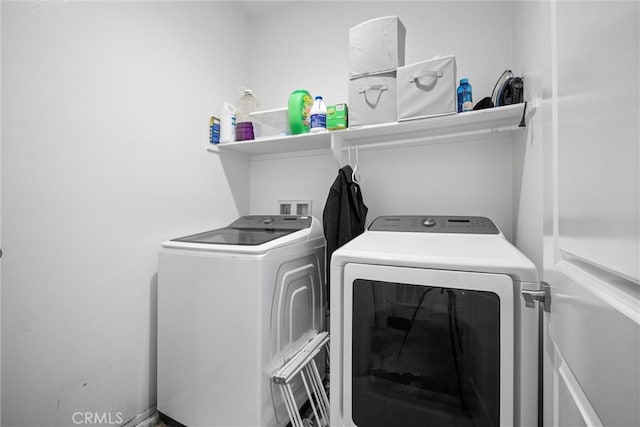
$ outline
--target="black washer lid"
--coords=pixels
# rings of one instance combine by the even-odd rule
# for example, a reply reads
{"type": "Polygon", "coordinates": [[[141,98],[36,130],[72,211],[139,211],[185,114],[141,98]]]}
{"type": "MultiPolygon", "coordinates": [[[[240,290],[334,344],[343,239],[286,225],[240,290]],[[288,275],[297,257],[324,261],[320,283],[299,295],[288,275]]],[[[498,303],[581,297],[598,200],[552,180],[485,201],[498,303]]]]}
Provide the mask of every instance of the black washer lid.
{"type": "Polygon", "coordinates": [[[269,216],[253,216],[242,216],[226,227],[179,238],[171,240],[177,242],[209,244],[228,245],[259,245],[287,235],[306,228],[310,228],[312,220],[310,216],[273,215],[269,216]]]}

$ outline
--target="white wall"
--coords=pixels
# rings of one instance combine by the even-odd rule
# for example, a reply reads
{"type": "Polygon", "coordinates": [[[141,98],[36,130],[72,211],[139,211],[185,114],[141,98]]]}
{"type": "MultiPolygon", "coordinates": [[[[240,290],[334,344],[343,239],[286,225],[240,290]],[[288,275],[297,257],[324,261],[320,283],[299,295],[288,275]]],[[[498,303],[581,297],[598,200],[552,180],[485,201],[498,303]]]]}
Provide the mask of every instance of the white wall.
{"type": "Polygon", "coordinates": [[[513,71],[525,79],[525,99],[529,100],[532,108],[537,108],[536,114],[531,119],[527,132],[514,140],[514,215],[516,222],[514,226],[514,242],[522,252],[534,262],[541,274],[543,261],[542,247],[543,225],[543,182],[545,178],[543,167],[543,148],[551,139],[551,22],[550,3],[546,0],[516,2],[513,6],[513,71]]]}
{"type": "Polygon", "coordinates": [[[519,139],[498,138],[406,148],[361,150],[359,158],[365,199],[370,208],[369,221],[378,215],[408,213],[489,215],[532,260],[539,262],[541,229],[539,210],[541,167],[540,138],[547,138],[550,63],[548,57],[548,4],[541,2],[362,2],[284,3],[273,13],[248,20],[233,5],[221,2],[96,2],[2,2],[2,250],[2,425],[42,426],[69,425],[73,411],[121,413],[124,422],[155,404],[155,300],[158,245],[165,239],[224,225],[243,212],[276,212],[277,199],[312,199],[314,215],[319,217],[338,166],[329,154],[250,161],[250,166],[232,157],[221,158],[205,152],[209,116],[217,114],[223,101],[236,101],[238,86],[252,86],[264,109],[286,106],[288,93],[300,87],[324,96],[328,103],[347,102],[348,29],[370,18],[398,14],[407,28],[406,63],[418,62],[438,54],[456,54],[459,77],[470,77],[476,101],[489,94],[498,76],[507,67],[525,75],[528,98],[541,97],[541,105],[529,129],[519,139]]]}
{"type": "MultiPolygon", "coordinates": [[[[293,4],[272,14],[252,19],[251,64],[251,85],[264,109],[286,106],[289,93],[300,87],[324,96],[327,103],[347,102],[348,66],[348,29],[370,18],[397,14],[406,26],[406,64],[418,62],[440,54],[456,54],[458,77],[468,77],[473,87],[475,101],[489,95],[497,78],[504,69],[512,66],[512,4],[505,2],[425,2],[342,2],[293,4]]],[[[362,171],[362,187],[365,203],[370,207],[369,220],[383,214],[451,214],[488,216],[498,223],[508,237],[512,237],[513,221],[513,177],[512,144],[503,138],[395,149],[360,151],[359,167],[362,171]]],[[[251,162],[251,212],[277,212],[277,199],[312,199],[314,216],[321,217],[329,188],[339,167],[327,154],[286,159],[258,160],[251,162]]]]}
{"type": "Polygon", "coordinates": [[[121,413],[123,423],[155,405],[157,251],[162,240],[224,225],[248,208],[248,190],[239,184],[248,174],[248,168],[228,162],[223,169],[218,157],[206,153],[209,115],[217,115],[224,100],[237,98],[237,87],[246,84],[248,43],[244,17],[233,4],[196,2],[2,2],[2,249],[2,421],[5,426],[35,426],[72,425],[73,412],[121,413]],[[232,193],[226,177],[238,188],[232,193]]]}
{"type": "Polygon", "coordinates": [[[298,88],[305,88],[313,95],[323,95],[328,105],[347,101],[348,73],[348,40],[350,28],[369,19],[391,15],[398,15],[406,27],[406,64],[423,61],[439,54],[455,54],[459,78],[468,77],[473,87],[474,100],[489,95],[499,74],[511,64],[512,7],[510,2],[456,2],[423,0],[410,2],[397,1],[297,2],[268,15],[251,19],[251,85],[264,109],[286,107],[289,93],[298,88]]]}
{"type": "MultiPolygon", "coordinates": [[[[2,293],[1,289],[2,279],[2,270],[1,266],[2,262],[0,260],[0,330],[1,332],[2,326],[2,318],[1,313],[2,299],[1,297],[2,293]]],[[[0,402],[2,401],[1,385],[2,383],[1,367],[2,353],[2,338],[0,333],[0,402]]],[[[2,139],[1,135],[2,131],[2,102],[0,101],[0,166],[2,157],[1,152],[1,145],[2,139]]],[[[0,4],[0,51],[1,53],[2,47],[2,8],[0,4]]],[[[0,82],[1,82],[2,78],[2,56],[0,53],[0,82]]],[[[0,100],[3,100],[2,88],[2,84],[0,83],[0,100]]],[[[0,425],[2,425],[2,418],[1,416],[2,412],[0,403],[0,425]]],[[[2,242],[1,226],[0,227],[0,246],[2,242]]],[[[0,195],[0,217],[1,215],[1,211],[2,199],[0,195]]],[[[0,172],[0,188],[1,190],[2,177],[0,172]]]]}
{"type": "Polygon", "coordinates": [[[558,164],[559,244],[562,250],[606,268],[636,282],[640,281],[640,162],[640,104],[638,100],[640,81],[640,37],[639,22],[640,4],[636,2],[605,2],[590,2],[582,7],[560,4],[556,8],[558,27],[557,33],[558,135],[558,164]],[[577,10],[584,10],[584,18],[567,28],[577,10]],[[611,70],[618,70],[622,78],[610,78],[611,70]]]}
{"type": "MultiPolygon", "coordinates": [[[[541,268],[542,264],[543,206],[552,206],[553,200],[544,200],[542,189],[544,181],[551,179],[552,165],[543,165],[543,145],[552,146],[552,51],[557,50],[559,103],[559,127],[562,131],[560,148],[563,155],[561,205],[574,208],[562,221],[564,243],[583,259],[596,258],[600,264],[633,278],[638,276],[638,167],[638,104],[633,97],[620,99],[619,94],[631,87],[636,87],[638,79],[638,23],[637,2],[590,2],[582,8],[585,15],[578,22],[581,26],[558,24],[558,34],[553,35],[551,4],[545,0],[513,3],[513,28],[514,70],[524,76],[527,99],[538,101],[538,110],[531,122],[527,134],[515,141],[514,155],[516,218],[516,245],[541,268]],[[624,79],[610,79],[603,68],[624,70],[624,79]],[[595,59],[597,50],[609,53],[606,60],[595,59]],[[603,140],[610,149],[602,150],[603,140]],[[594,198],[595,191],[601,191],[600,196],[594,198]]],[[[575,11],[571,8],[560,7],[561,17],[570,22],[575,11]]]]}

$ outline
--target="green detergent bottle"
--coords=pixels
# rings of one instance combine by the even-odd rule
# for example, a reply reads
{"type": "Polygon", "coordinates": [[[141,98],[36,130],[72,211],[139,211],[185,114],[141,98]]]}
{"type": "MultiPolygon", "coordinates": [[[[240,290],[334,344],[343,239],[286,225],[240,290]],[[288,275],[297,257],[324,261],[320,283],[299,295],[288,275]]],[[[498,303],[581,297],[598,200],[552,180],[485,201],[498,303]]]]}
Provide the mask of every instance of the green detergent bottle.
{"type": "Polygon", "coordinates": [[[308,91],[299,88],[290,94],[288,102],[288,114],[290,131],[292,135],[306,133],[308,133],[310,128],[310,111],[314,101],[308,91]]]}

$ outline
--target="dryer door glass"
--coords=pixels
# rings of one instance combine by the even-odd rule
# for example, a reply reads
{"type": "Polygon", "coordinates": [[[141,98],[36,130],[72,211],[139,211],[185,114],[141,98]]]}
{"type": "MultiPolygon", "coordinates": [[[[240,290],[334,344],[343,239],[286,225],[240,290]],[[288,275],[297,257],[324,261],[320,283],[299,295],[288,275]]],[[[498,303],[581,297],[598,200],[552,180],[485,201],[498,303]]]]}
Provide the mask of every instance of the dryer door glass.
{"type": "Polygon", "coordinates": [[[499,426],[500,418],[500,298],[493,292],[412,285],[365,280],[355,280],[353,284],[352,345],[352,420],[360,427],[396,427],[424,425],[437,426],[499,426]]]}

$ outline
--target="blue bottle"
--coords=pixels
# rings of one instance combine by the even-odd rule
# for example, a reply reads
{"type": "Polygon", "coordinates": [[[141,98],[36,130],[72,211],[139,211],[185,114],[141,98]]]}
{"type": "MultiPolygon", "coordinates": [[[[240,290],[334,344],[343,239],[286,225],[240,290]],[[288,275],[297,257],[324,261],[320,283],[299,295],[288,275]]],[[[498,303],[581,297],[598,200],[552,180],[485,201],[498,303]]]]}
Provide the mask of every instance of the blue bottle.
{"type": "Polygon", "coordinates": [[[464,78],[460,80],[460,84],[457,90],[457,109],[459,113],[462,112],[471,111],[473,108],[472,93],[472,87],[469,83],[468,78],[464,78]]]}

